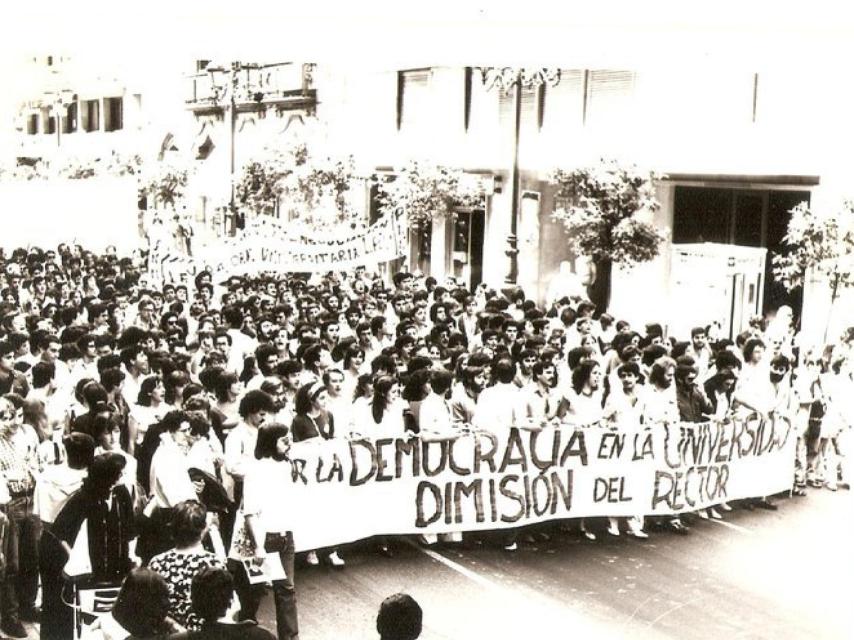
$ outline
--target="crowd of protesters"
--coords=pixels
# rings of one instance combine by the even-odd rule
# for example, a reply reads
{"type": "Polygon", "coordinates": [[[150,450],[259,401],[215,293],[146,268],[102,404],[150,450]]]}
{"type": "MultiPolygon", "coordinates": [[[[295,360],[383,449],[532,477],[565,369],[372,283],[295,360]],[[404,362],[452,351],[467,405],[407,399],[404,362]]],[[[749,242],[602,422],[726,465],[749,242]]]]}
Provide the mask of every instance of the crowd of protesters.
{"type": "MultiPolygon", "coordinates": [[[[82,575],[92,583],[125,583],[119,601],[86,632],[104,638],[111,625],[137,637],[184,631],[191,637],[269,637],[253,623],[266,587],[250,580],[251,571],[274,557],[285,571],[272,582],[278,638],[298,638],[292,529],[299,517],[271,487],[287,485],[289,444],[310,439],[393,436],[451,440],[475,430],[538,429],[551,425],[654,428],[663,423],[696,422],[751,416],[790,421],[799,435],[791,494],[805,496],[805,487],[848,488],[846,445],[852,423],[852,330],[830,345],[801,345],[786,307],[769,320],[758,318],[731,342],[715,324],[697,327],[686,336],[667,336],[659,323],[636,327],[603,313],[577,292],[551,287],[547,307],[539,306],[516,286],[498,292],[482,284],[470,290],[451,278],[443,282],[399,270],[386,279],[360,268],[344,274],[253,274],[217,282],[205,271],[186,284],[156,284],[141,261],[63,244],[57,250],[19,249],[0,260],[0,488],[3,571],[0,595],[0,630],[11,637],[26,637],[21,621],[41,621],[42,638],[72,638],[68,564],[83,538],[90,554],[82,575]],[[35,607],[40,583],[43,605],[35,607]]],[[[643,513],[630,518],[611,518],[603,530],[580,520],[572,529],[594,541],[598,535],[648,537],[643,513]]],[[[566,533],[563,526],[501,531],[496,541],[510,553],[524,543],[566,533]]],[[[683,535],[697,519],[720,518],[734,506],[724,502],[699,512],[648,523],[683,535]]],[[[301,565],[346,565],[341,549],[327,548],[306,553],[301,565]]],[[[422,538],[422,544],[456,543],[468,536],[465,532],[422,538]]],[[[776,509],[769,497],[755,497],[741,506],[776,509]]],[[[390,554],[389,539],[379,538],[379,549],[390,554]]]]}

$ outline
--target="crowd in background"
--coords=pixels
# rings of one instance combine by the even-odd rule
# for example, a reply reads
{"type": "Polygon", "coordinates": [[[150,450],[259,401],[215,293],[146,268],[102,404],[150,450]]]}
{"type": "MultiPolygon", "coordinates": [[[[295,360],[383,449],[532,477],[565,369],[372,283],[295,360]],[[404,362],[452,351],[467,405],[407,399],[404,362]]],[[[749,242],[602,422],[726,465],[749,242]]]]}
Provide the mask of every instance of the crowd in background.
{"type": "MultiPolygon", "coordinates": [[[[788,421],[798,433],[791,495],[804,496],[806,487],[849,488],[846,448],[852,426],[852,329],[828,345],[802,345],[789,308],[780,308],[772,318],[757,318],[731,341],[714,322],[682,336],[667,336],[665,322],[637,327],[601,312],[574,286],[551,286],[544,307],[516,286],[497,291],[481,283],[471,290],[450,277],[444,282],[399,270],[385,278],[361,268],[345,273],[235,275],[220,283],[205,271],[186,284],[155,283],[142,261],[61,244],[56,250],[20,249],[0,261],[0,503],[4,504],[0,522],[4,563],[0,593],[0,630],[13,637],[26,637],[20,621],[41,620],[42,638],[72,638],[69,582],[125,583],[115,607],[84,633],[107,638],[117,627],[136,637],[185,632],[186,637],[270,637],[253,623],[267,588],[251,579],[254,570],[271,563],[285,570],[271,580],[279,638],[298,637],[293,529],[300,516],[271,488],[289,484],[288,457],[291,442],[380,436],[454,439],[475,431],[590,426],[613,429],[655,429],[658,425],[751,417],[788,421]],[[41,611],[35,606],[41,584],[41,611]]],[[[720,518],[734,506],[724,502],[693,513],[646,522],[642,513],[601,523],[573,522],[569,528],[593,541],[600,535],[647,537],[649,525],[684,535],[698,519],[720,518]]],[[[522,544],[566,533],[567,523],[499,531],[493,541],[511,553],[522,544]]],[[[307,552],[300,564],[345,566],[346,550],[328,548],[307,552]]],[[[469,535],[422,536],[422,544],[456,544],[469,535]]],[[[777,508],[769,496],[759,496],[742,502],[745,508],[777,508]]],[[[394,540],[379,538],[377,550],[391,555],[394,540]]]]}

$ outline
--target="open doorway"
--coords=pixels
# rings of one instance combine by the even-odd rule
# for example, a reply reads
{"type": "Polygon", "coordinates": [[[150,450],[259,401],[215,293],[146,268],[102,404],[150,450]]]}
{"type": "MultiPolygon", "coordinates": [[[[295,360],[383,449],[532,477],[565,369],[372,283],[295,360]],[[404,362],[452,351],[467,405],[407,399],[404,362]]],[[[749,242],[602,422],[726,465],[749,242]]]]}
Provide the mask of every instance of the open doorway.
{"type": "Polygon", "coordinates": [[[789,211],[800,203],[810,201],[810,192],[802,190],[677,186],[675,190],[673,236],[673,243],[719,242],[742,246],[761,247],[768,249],[763,294],[763,313],[774,310],[783,305],[791,306],[797,319],[801,316],[803,293],[799,290],[791,293],[774,280],[772,255],[781,251],[789,219],[789,211]]]}
{"type": "Polygon", "coordinates": [[[485,215],[483,209],[457,210],[452,240],[451,255],[451,273],[465,282],[469,290],[473,290],[483,280],[483,253],[485,222],[485,215]]]}

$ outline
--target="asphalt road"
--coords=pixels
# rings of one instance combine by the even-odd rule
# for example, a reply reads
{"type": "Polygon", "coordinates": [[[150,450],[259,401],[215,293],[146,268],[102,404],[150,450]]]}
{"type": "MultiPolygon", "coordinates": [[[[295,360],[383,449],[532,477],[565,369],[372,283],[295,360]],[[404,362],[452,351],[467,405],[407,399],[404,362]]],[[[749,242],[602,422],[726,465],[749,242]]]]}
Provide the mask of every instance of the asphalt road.
{"type": "MultiPolygon", "coordinates": [[[[729,513],[724,524],[700,520],[685,537],[654,530],[647,541],[601,534],[595,543],[565,532],[544,543],[522,544],[515,554],[490,546],[431,548],[400,542],[392,558],[384,557],[364,543],[343,548],[346,568],[298,567],[296,576],[301,640],[376,638],[375,617],[381,599],[395,592],[408,592],[424,609],[424,640],[453,640],[537,638],[663,638],[685,640],[704,638],[825,639],[854,638],[854,590],[851,583],[854,566],[854,498],[850,492],[811,489],[808,498],[779,499],[777,512],[738,510],[729,513]]],[[[275,630],[272,602],[268,595],[259,614],[262,625],[275,630]]]]}

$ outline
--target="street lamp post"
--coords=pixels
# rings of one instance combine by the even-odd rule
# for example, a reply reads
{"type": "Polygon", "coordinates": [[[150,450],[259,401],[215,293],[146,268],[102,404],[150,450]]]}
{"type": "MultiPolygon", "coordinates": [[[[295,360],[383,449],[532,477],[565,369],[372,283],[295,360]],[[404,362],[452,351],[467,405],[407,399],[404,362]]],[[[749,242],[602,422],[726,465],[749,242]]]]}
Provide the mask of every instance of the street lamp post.
{"type": "Polygon", "coordinates": [[[248,76],[242,88],[240,82],[240,75],[241,71],[256,70],[260,67],[256,64],[245,64],[238,61],[233,61],[227,70],[221,67],[208,67],[207,70],[211,76],[212,102],[223,110],[224,117],[228,118],[229,136],[229,167],[230,193],[228,209],[231,214],[231,228],[227,231],[229,235],[236,229],[237,216],[235,201],[234,178],[236,163],[236,144],[238,105],[238,92],[242,90],[242,94],[252,95],[255,102],[260,105],[264,95],[264,87],[262,82],[258,82],[253,86],[248,76]],[[221,84],[216,84],[215,73],[227,73],[227,81],[221,84]]]}
{"type": "Polygon", "coordinates": [[[507,236],[505,254],[508,258],[508,272],[505,278],[506,284],[515,285],[518,277],[518,240],[517,233],[521,184],[519,161],[519,147],[521,131],[521,114],[522,90],[526,88],[536,88],[544,85],[555,86],[560,82],[560,70],[548,68],[485,67],[481,69],[482,79],[488,90],[495,88],[504,93],[514,92],[514,129],[511,176],[511,208],[510,231],[507,236]]]}

